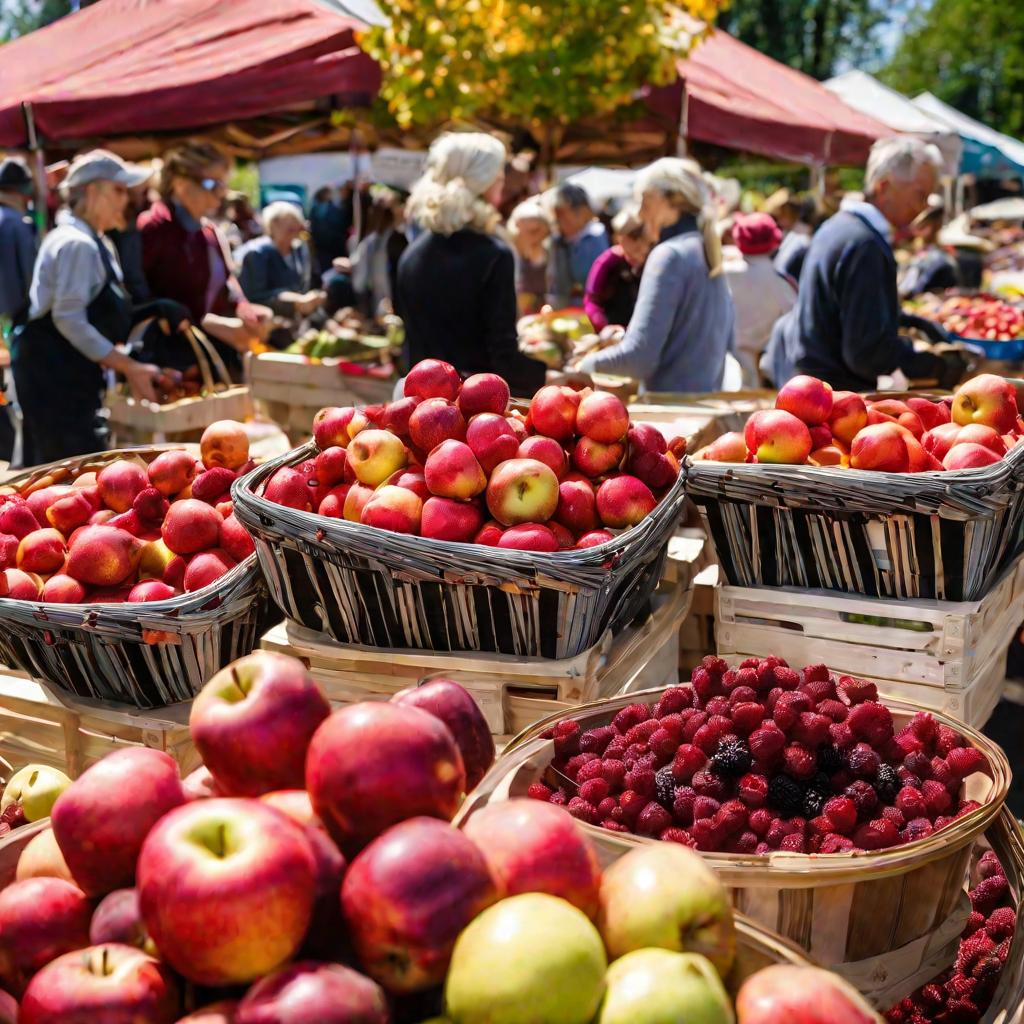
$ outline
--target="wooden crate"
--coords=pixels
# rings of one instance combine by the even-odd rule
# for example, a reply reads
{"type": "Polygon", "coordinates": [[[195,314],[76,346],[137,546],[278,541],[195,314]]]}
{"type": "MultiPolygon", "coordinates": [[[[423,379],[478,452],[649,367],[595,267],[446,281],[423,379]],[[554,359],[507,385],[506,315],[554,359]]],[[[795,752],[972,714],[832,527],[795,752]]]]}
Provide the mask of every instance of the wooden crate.
{"type": "Polygon", "coordinates": [[[200,765],[200,758],[192,744],[188,728],[189,702],[154,711],[144,712],[129,708],[75,699],[62,692],[58,695],[35,681],[4,673],[0,678],[0,761],[5,762],[5,775],[29,763],[43,763],[57,768],[74,777],[108,753],[126,746],[144,746],[166,751],[176,761],[183,776],[200,765]]]}
{"type": "Polygon", "coordinates": [[[106,399],[112,438],[121,443],[163,443],[174,440],[195,440],[210,423],[223,419],[244,420],[252,416],[253,408],[248,385],[234,385],[211,395],[185,398],[163,405],[140,401],[117,392],[109,392],[106,399]]]}
{"type": "Polygon", "coordinates": [[[473,694],[496,736],[512,735],[543,716],[625,690],[665,684],[664,651],[675,652],[677,630],[692,597],[689,588],[671,586],[657,602],[658,607],[643,625],[623,631],[618,637],[605,636],[601,642],[576,657],[558,660],[472,653],[439,654],[420,650],[393,650],[336,644],[329,638],[287,621],[270,629],[261,640],[261,648],[302,659],[332,702],[342,704],[365,700],[387,700],[401,690],[431,678],[444,677],[456,680],[473,694]]]}
{"type": "Polygon", "coordinates": [[[1024,562],[1021,558],[983,600],[971,602],[942,602],[924,599],[895,601],[857,597],[827,592],[727,587],[718,588],[716,616],[718,654],[731,659],[777,654],[795,665],[826,663],[835,671],[875,680],[882,692],[951,713],[975,726],[982,724],[995,706],[1004,682],[1006,651],[1024,615],[1024,562]]]}
{"type": "Polygon", "coordinates": [[[704,568],[695,576],[693,584],[694,595],[689,614],[681,625],[679,643],[679,668],[682,676],[687,679],[691,671],[698,666],[705,656],[716,653],[715,618],[715,597],[719,579],[718,566],[713,564],[704,568]]]}

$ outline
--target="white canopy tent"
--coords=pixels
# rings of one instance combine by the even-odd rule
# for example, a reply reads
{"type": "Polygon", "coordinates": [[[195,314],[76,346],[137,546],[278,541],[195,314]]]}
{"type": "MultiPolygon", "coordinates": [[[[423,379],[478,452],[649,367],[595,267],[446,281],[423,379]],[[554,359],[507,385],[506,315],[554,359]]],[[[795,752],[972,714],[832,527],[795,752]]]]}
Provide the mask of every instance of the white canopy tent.
{"type": "Polygon", "coordinates": [[[900,134],[912,134],[936,145],[942,154],[947,175],[952,178],[958,175],[963,146],[959,131],[940,119],[932,116],[908,98],[885,85],[869,74],[859,70],[851,70],[823,82],[825,87],[851,107],[880,121],[900,134]]]}
{"type": "Polygon", "coordinates": [[[1024,143],[994,130],[953,108],[930,93],[926,92],[914,98],[912,103],[927,115],[957,131],[965,143],[965,154],[971,158],[965,169],[975,173],[1024,175],[1024,143]]]}

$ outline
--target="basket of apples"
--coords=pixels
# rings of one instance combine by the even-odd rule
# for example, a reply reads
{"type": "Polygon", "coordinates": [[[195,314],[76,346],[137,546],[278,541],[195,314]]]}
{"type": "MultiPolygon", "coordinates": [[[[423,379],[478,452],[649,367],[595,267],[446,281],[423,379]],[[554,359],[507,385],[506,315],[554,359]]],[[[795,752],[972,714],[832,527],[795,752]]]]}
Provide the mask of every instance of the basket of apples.
{"type": "Polygon", "coordinates": [[[163,1024],[414,1024],[430,1018],[455,1024],[640,1024],[687,1019],[708,1024],[882,1024],[852,987],[809,964],[797,949],[733,913],[725,886],[694,852],[674,843],[636,850],[602,873],[593,843],[565,809],[527,799],[487,808],[459,829],[449,823],[464,793],[492,762],[493,748],[485,719],[466,690],[437,680],[382,703],[359,703],[333,712],[300,661],[259,651],[218,673],[194,701],[190,726],[205,767],[182,782],[169,756],[147,747],[122,750],[100,760],[66,788],[32,836],[0,848],[0,1014],[24,1024],[90,1024],[105,1021],[163,1024]]]}
{"type": "Polygon", "coordinates": [[[0,660],[77,696],[153,708],[192,698],[212,672],[255,647],[258,623],[268,601],[250,537],[232,513],[229,488],[241,469],[248,469],[248,440],[240,423],[219,420],[204,431],[199,458],[180,448],[134,448],[80,457],[32,471],[3,485],[0,503],[0,660]]]}
{"type": "Polygon", "coordinates": [[[572,657],[596,643],[605,631],[634,619],[654,589],[685,498],[678,460],[685,443],[669,446],[655,426],[631,423],[627,408],[615,395],[548,385],[536,393],[525,413],[509,409],[509,387],[499,375],[484,373],[462,381],[450,364],[428,359],[413,367],[405,381],[405,397],[380,408],[323,408],[313,420],[314,442],[256,469],[233,486],[235,513],[251,534],[273,598],[289,618],[342,642],[403,649],[486,651],[523,656],[572,657]]]}
{"type": "Polygon", "coordinates": [[[1014,382],[992,374],[980,374],[945,398],[864,396],[834,391],[827,383],[809,376],[796,376],[779,391],[774,409],[752,413],[743,432],[728,433],[696,453],[686,466],[687,491],[701,511],[729,583],[742,586],[796,586],[883,596],[965,601],[980,599],[1021,552],[1024,538],[1017,525],[1024,510],[1024,434],[1014,382]]]}
{"type": "Polygon", "coordinates": [[[1004,752],[985,737],[955,720],[878,696],[874,683],[832,674],[822,664],[795,671],[778,658],[750,659],[735,667],[709,656],[685,685],[588,704],[568,717],[549,717],[518,736],[461,810],[470,821],[480,807],[524,796],[566,807],[580,822],[606,864],[651,843],[677,843],[698,850],[732,891],[737,908],[807,949],[820,963],[841,970],[879,958],[868,973],[888,989],[902,978],[911,978],[942,941],[923,940],[951,922],[945,941],[954,943],[962,927],[963,886],[976,840],[999,824],[1011,774],[1004,752]]]}

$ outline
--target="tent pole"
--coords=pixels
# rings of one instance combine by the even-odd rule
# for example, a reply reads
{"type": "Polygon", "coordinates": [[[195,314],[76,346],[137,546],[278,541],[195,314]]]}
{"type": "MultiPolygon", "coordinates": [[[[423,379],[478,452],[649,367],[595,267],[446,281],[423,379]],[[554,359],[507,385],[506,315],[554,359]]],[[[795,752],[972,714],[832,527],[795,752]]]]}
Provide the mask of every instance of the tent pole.
{"type": "Polygon", "coordinates": [[[676,155],[681,158],[688,156],[687,142],[688,122],[688,92],[685,80],[682,83],[682,89],[680,115],[676,148],[676,155]]]}
{"type": "Polygon", "coordinates": [[[39,142],[31,102],[25,101],[20,104],[25,124],[28,147],[34,158],[35,168],[35,204],[34,217],[40,239],[44,236],[47,230],[48,212],[45,154],[39,142]]]}

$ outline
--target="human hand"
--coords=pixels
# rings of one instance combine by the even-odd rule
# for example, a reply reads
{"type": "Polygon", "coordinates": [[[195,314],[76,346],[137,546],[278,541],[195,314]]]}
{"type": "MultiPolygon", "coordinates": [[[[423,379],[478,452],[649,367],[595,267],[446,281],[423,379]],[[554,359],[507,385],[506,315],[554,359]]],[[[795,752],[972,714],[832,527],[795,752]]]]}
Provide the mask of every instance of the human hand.
{"type": "Polygon", "coordinates": [[[313,290],[303,294],[300,299],[296,304],[296,310],[300,316],[308,316],[317,310],[322,305],[326,298],[326,292],[313,290]]]}
{"type": "Polygon", "coordinates": [[[332,260],[332,268],[340,273],[348,274],[352,271],[351,260],[347,257],[338,257],[332,260]]]}
{"type": "Polygon", "coordinates": [[[124,367],[123,371],[132,396],[138,399],[156,403],[158,399],[154,384],[154,378],[161,372],[158,366],[130,360],[124,367]]]}

